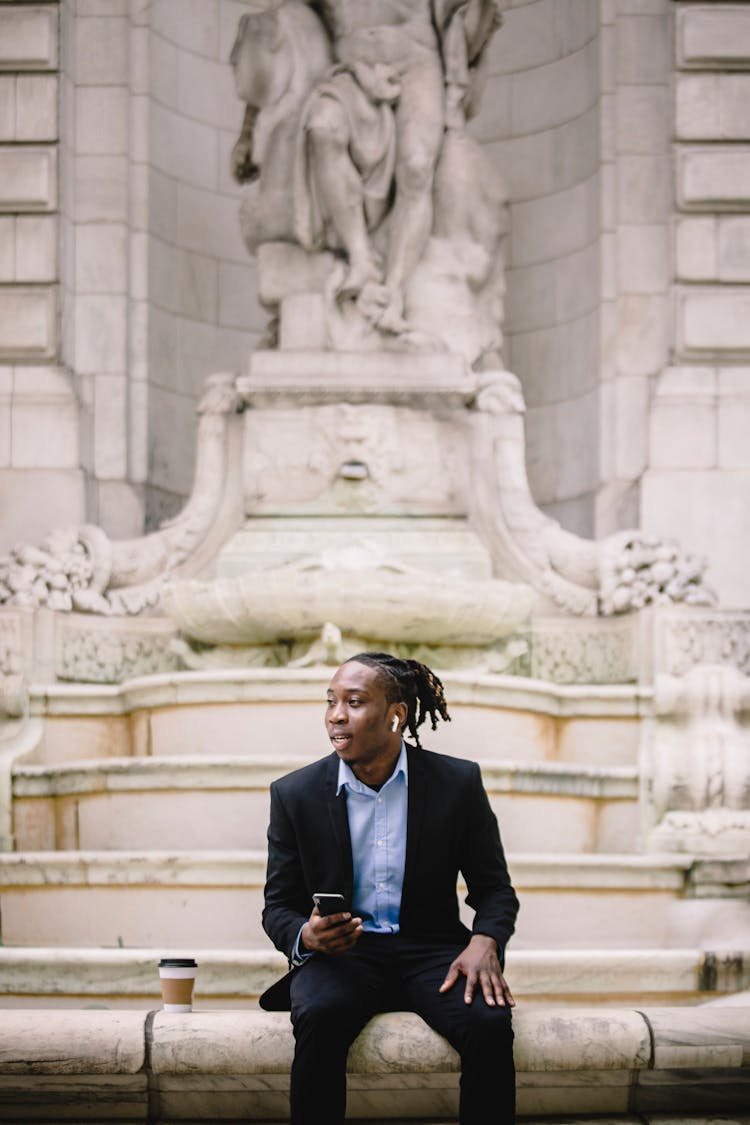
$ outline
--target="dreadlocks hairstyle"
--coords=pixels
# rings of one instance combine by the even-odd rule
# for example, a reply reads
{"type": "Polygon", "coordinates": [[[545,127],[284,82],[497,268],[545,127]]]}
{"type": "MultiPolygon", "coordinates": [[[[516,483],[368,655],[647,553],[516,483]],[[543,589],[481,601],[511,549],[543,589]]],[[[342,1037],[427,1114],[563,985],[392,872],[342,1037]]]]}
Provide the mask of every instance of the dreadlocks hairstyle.
{"type": "Polygon", "coordinates": [[[383,652],[364,652],[351,657],[345,663],[355,661],[376,669],[384,689],[388,703],[402,702],[407,704],[407,715],[406,726],[417,747],[422,748],[418,733],[418,729],[429,714],[432,730],[436,730],[438,718],[444,721],[450,721],[444,694],[443,684],[436,674],[425,665],[415,660],[398,658],[383,652]]]}

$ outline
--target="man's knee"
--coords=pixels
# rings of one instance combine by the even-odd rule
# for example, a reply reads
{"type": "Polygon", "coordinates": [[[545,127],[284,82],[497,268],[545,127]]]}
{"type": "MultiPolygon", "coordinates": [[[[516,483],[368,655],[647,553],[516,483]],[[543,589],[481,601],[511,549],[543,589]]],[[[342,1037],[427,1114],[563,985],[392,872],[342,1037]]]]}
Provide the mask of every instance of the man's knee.
{"type": "Polygon", "coordinates": [[[306,131],[313,144],[320,143],[332,145],[341,148],[348,146],[349,140],[349,125],[347,116],[339,102],[333,97],[323,94],[319,94],[313,98],[306,118],[306,131]]]}
{"type": "Polygon", "coordinates": [[[512,1017],[511,1010],[506,1006],[489,1006],[480,998],[476,998],[467,1011],[466,1024],[466,1033],[475,1039],[490,1040],[494,1043],[512,1045],[514,1035],[512,1025],[512,1017]]]}
{"type": "Polygon", "coordinates": [[[291,1015],[294,1031],[304,1028],[308,1031],[314,1029],[324,1035],[345,1029],[355,1028],[359,1029],[370,1015],[343,998],[330,998],[323,1000],[313,995],[294,1005],[291,1015]]]}
{"type": "Polygon", "coordinates": [[[398,189],[408,195],[421,196],[430,190],[435,171],[436,159],[436,154],[421,146],[404,153],[399,162],[396,175],[398,189]]]}

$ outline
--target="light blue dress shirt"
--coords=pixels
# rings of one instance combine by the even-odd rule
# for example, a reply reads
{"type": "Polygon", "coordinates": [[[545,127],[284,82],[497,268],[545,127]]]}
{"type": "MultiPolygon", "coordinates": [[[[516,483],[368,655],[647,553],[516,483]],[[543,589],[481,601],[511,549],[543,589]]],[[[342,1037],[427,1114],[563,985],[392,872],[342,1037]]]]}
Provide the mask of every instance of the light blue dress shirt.
{"type": "Polygon", "coordinates": [[[337,794],[346,789],[346,802],[352,848],[354,875],[352,914],[363,918],[363,931],[379,933],[398,933],[406,847],[408,772],[405,746],[402,740],[401,751],[393,772],[378,792],[358,780],[348,765],[340,759],[337,794]]]}
{"type": "MultiPolygon", "coordinates": [[[[378,792],[359,781],[346,762],[339,761],[337,795],[345,788],[354,872],[353,900],[351,906],[352,916],[362,917],[364,931],[379,933],[398,933],[406,848],[408,774],[406,748],[402,739],[400,754],[393,772],[378,792]]],[[[292,964],[298,964],[312,955],[311,951],[300,951],[300,929],[292,956],[292,964]]]]}

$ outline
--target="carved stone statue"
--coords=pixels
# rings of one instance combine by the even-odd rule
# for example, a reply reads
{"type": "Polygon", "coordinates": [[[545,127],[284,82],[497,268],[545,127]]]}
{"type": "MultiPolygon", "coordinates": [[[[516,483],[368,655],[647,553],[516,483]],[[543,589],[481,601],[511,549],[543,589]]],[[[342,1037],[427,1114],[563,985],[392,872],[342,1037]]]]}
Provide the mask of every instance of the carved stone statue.
{"type": "Polygon", "coordinates": [[[232,156],[233,175],[242,183],[259,177],[259,192],[242,206],[241,225],[250,252],[273,240],[295,243],[309,253],[329,252],[329,269],[324,284],[331,324],[329,345],[463,351],[472,366],[487,351],[497,352],[502,311],[502,265],[498,277],[495,265],[505,227],[503,186],[477,143],[464,132],[467,119],[476,111],[484,51],[501,19],[498,0],[324,0],[307,6],[295,0],[286,0],[261,13],[242,16],[231,56],[238,96],[247,104],[243,126],[232,156]],[[454,308],[457,298],[467,326],[473,314],[494,321],[494,330],[459,338],[441,320],[440,311],[454,308]]]}
{"type": "Polygon", "coordinates": [[[750,739],[747,720],[750,709],[750,679],[737,668],[724,664],[698,664],[683,676],[657,675],[654,690],[654,723],[644,756],[644,771],[650,791],[652,823],[647,842],[650,850],[687,852],[697,855],[747,854],[750,841],[750,739]]]}

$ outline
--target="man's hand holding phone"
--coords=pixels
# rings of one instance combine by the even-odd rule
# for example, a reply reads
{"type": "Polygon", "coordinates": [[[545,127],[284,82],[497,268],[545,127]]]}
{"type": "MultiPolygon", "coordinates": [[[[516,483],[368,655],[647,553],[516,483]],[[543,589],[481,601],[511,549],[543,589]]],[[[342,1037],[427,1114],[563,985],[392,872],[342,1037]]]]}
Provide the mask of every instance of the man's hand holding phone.
{"type": "Polygon", "coordinates": [[[314,907],[310,917],[303,927],[301,933],[301,942],[305,950],[330,954],[345,952],[356,944],[362,931],[362,918],[352,918],[343,894],[317,892],[313,894],[314,907]]]}

